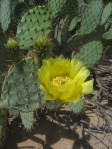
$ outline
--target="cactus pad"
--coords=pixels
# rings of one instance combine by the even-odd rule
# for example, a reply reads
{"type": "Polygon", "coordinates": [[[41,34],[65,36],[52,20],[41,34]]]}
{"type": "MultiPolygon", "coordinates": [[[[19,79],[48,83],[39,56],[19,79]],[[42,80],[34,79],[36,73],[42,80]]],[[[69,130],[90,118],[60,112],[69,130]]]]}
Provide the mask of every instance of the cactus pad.
{"type": "Polygon", "coordinates": [[[112,25],[111,27],[108,31],[103,34],[103,38],[107,40],[108,40],[112,39],[112,25]]]}
{"type": "Polygon", "coordinates": [[[69,27],[69,31],[72,31],[76,26],[78,22],[78,17],[77,16],[73,18],[71,22],[69,27]]]}
{"type": "Polygon", "coordinates": [[[50,10],[52,13],[52,15],[55,15],[62,10],[63,5],[66,1],[67,0],[62,1],[64,0],[47,0],[48,4],[48,6],[50,10]]]}
{"type": "Polygon", "coordinates": [[[74,15],[75,14],[78,12],[78,1],[76,0],[47,0],[48,2],[48,6],[51,11],[53,15],[56,15],[60,12],[66,14],[74,15]]]}
{"type": "Polygon", "coordinates": [[[10,0],[1,0],[0,3],[0,18],[1,26],[4,32],[5,31],[6,31],[9,25],[10,21],[11,8],[10,7],[10,0]]]}
{"type": "Polygon", "coordinates": [[[95,30],[95,29],[99,23],[101,17],[101,13],[103,6],[103,1],[101,0],[94,0],[90,2],[88,6],[87,6],[84,14],[82,18],[81,26],[79,32],[82,34],[88,34],[95,30]]]}
{"type": "Polygon", "coordinates": [[[74,103],[68,103],[68,105],[73,112],[75,113],[79,113],[84,109],[85,105],[84,99],[80,99],[80,100],[74,103]]]}
{"type": "Polygon", "coordinates": [[[17,39],[19,43],[20,47],[20,49],[28,49],[33,45],[33,41],[40,36],[44,35],[47,36],[50,34],[51,30],[51,19],[52,17],[49,11],[43,6],[39,6],[37,7],[36,7],[28,11],[22,18],[19,25],[18,24],[17,33],[17,39]]]}
{"type": "Polygon", "coordinates": [[[20,112],[20,117],[21,115],[22,122],[26,129],[29,130],[32,128],[34,121],[34,117],[33,112],[20,112]]]}
{"type": "Polygon", "coordinates": [[[71,16],[76,16],[74,15],[78,14],[78,0],[66,0],[66,2],[64,6],[63,7],[63,12],[65,12],[65,13],[70,15],[71,16]]]}
{"type": "Polygon", "coordinates": [[[108,19],[112,13],[112,2],[109,2],[105,7],[103,11],[101,20],[101,24],[104,24],[108,19]]]}
{"type": "Polygon", "coordinates": [[[41,99],[40,98],[40,92],[37,81],[37,75],[38,65],[37,60],[30,58],[28,58],[24,60],[16,65],[12,66],[9,70],[7,75],[4,81],[2,88],[2,92],[1,97],[4,107],[11,109],[11,108],[15,110],[20,112],[20,111],[24,112],[27,111],[31,112],[35,109],[40,107],[43,104],[41,99]]]}
{"type": "Polygon", "coordinates": [[[76,53],[76,58],[82,61],[86,66],[87,67],[91,67],[98,62],[98,61],[101,57],[103,51],[103,47],[101,43],[98,41],[92,41],[94,42],[90,42],[86,44],[81,48],[79,53],[77,55],[76,53]]]}

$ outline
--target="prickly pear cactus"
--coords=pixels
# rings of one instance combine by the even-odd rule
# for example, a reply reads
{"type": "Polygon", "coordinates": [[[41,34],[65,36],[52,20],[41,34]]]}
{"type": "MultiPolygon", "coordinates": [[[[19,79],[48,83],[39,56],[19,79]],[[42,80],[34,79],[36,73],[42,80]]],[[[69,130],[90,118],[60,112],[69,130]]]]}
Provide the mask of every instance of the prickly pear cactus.
{"type": "Polygon", "coordinates": [[[9,70],[7,75],[4,81],[4,83],[2,87],[2,90],[1,99],[3,103],[4,107],[11,109],[11,108],[19,112],[21,111],[24,112],[32,112],[34,109],[42,107],[43,103],[43,102],[40,97],[39,85],[37,82],[37,77],[38,63],[36,59],[28,58],[24,60],[16,65],[12,66],[9,70]]]}
{"type": "Polygon", "coordinates": [[[11,10],[10,5],[10,0],[1,0],[0,3],[0,18],[1,26],[4,32],[5,31],[6,31],[9,25],[10,21],[11,10]]]}
{"type": "Polygon", "coordinates": [[[50,12],[43,6],[39,6],[37,7],[36,7],[28,11],[22,18],[17,28],[17,35],[16,35],[18,42],[19,40],[20,49],[29,49],[33,44],[34,40],[38,38],[38,37],[43,35],[48,36],[50,34],[51,30],[51,24],[52,16],[50,12]]]}
{"type": "Polygon", "coordinates": [[[101,13],[103,8],[103,1],[101,0],[92,0],[88,5],[86,8],[85,12],[82,18],[80,30],[79,29],[80,34],[86,34],[90,33],[95,30],[95,29],[98,25],[101,17],[101,13]]]}
{"type": "MultiPolygon", "coordinates": [[[[103,34],[103,38],[107,39],[106,35],[108,32],[103,33],[102,29],[100,34],[100,27],[104,25],[107,21],[111,14],[111,3],[108,3],[106,7],[102,7],[104,6],[103,0],[86,0],[89,2],[85,6],[83,15],[78,14],[80,8],[78,8],[78,0],[46,0],[45,6],[38,6],[29,10],[22,18],[17,28],[17,32],[16,37],[19,43],[20,49],[25,50],[29,50],[33,46],[37,51],[44,51],[43,53],[48,53],[48,51],[46,52],[42,49],[50,49],[49,47],[53,45],[52,42],[54,42],[54,48],[56,44],[57,51],[59,48],[59,53],[56,51],[58,54],[62,54],[67,56],[66,51],[71,53],[74,51],[78,53],[74,56],[78,59],[84,62],[87,67],[93,67],[94,63],[95,65],[101,57],[103,51],[103,47],[101,43],[101,39],[103,34]],[[96,35],[96,30],[98,32],[96,35]],[[96,28],[99,27],[99,30],[96,28]],[[98,37],[96,36],[98,33],[98,37]],[[79,51],[75,51],[77,49],[79,51]]],[[[25,59],[17,64],[12,66],[8,72],[3,84],[1,97],[4,107],[8,108],[13,109],[19,112],[23,123],[28,130],[32,127],[34,121],[33,112],[35,109],[40,108],[45,104],[48,109],[56,108],[60,106],[60,104],[54,102],[50,103],[50,102],[45,103],[42,99],[42,94],[39,89],[39,85],[37,81],[37,77],[38,63],[36,59],[28,58],[30,59],[25,59]],[[25,118],[29,116],[29,119],[25,118]]],[[[75,113],[79,113],[83,109],[85,104],[83,98],[78,102],[74,103],[68,103],[68,105],[75,113]]],[[[111,35],[112,30],[109,30],[111,35]]]]}
{"type": "Polygon", "coordinates": [[[93,67],[94,63],[95,65],[101,57],[103,52],[103,48],[102,44],[98,41],[92,41],[94,42],[90,42],[86,44],[81,48],[79,53],[77,53],[75,57],[83,62],[86,66],[87,67],[93,67]]]}

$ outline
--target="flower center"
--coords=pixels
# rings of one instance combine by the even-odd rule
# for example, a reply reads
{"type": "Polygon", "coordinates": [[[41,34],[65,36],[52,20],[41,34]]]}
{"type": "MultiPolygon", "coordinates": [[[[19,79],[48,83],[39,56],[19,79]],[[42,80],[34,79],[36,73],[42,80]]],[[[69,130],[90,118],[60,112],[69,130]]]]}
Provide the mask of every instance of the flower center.
{"type": "Polygon", "coordinates": [[[68,84],[72,84],[72,80],[68,77],[57,77],[53,79],[53,85],[57,86],[62,85],[66,83],[68,84]]]}

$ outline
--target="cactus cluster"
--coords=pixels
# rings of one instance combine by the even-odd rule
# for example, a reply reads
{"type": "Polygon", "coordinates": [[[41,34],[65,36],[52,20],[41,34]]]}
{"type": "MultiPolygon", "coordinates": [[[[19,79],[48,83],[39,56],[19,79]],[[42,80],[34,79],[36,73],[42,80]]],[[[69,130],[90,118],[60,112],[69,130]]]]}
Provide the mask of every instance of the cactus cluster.
{"type": "MultiPolygon", "coordinates": [[[[77,0],[46,0],[45,6],[37,6],[29,10],[23,15],[19,24],[17,27],[16,40],[18,41],[20,50],[28,51],[35,50],[35,47],[40,50],[43,55],[49,52],[44,53],[47,44],[47,49],[53,47],[53,52],[58,55],[62,54],[67,57],[71,56],[71,54],[75,53],[73,56],[82,61],[89,68],[96,64],[101,57],[103,52],[103,48],[102,39],[107,40],[112,38],[112,23],[111,19],[112,11],[112,2],[108,2],[107,4],[104,4],[103,0],[81,0],[81,3],[77,0]],[[109,21],[111,22],[109,25],[109,21]]],[[[2,92],[1,97],[2,103],[6,108],[13,109],[20,113],[21,118],[23,122],[27,129],[31,128],[34,122],[33,111],[38,108],[42,108],[45,103],[42,97],[43,97],[42,93],[39,88],[39,85],[37,79],[37,71],[41,63],[38,64],[37,59],[27,58],[18,63],[12,66],[9,70],[2,87],[2,92]],[[29,119],[25,119],[25,117],[29,117],[29,119]]],[[[83,99],[80,99],[80,101],[75,103],[68,103],[68,106],[72,109],[74,113],[79,113],[84,107],[85,103],[83,99]]],[[[47,102],[46,106],[50,109],[61,106],[56,103],[47,102]]],[[[5,24],[9,24],[10,20],[2,16],[0,19],[4,19],[7,23],[5,24]]],[[[5,8],[7,4],[9,10],[8,2],[2,6],[3,8],[0,7],[0,11],[5,8]]],[[[8,25],[4,25],[4,29],[5,31],[8,25]]],[[[3,1],[1,0],[0,5],[3,1]]],[[[7,10],[5,14],[6,16],[7,10]]],[[[9,0],[4,0],[5,1],[9,0]]]]}

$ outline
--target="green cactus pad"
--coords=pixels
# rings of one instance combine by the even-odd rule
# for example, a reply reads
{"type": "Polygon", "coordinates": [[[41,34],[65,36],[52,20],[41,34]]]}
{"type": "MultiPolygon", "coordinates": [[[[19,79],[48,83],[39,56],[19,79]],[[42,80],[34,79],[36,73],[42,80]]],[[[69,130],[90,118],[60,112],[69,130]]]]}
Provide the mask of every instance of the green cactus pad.
{"type": "Polygon", "coordinates": [[[52,15],[56,15],[57,13],[61,11],[63,6],[66,1],[67,0],[62,1],[64,0],[47,0],[48,4],[48,6],[50,10],[52,13],[52,15]]]}
{"type": "Polygon", "coordinates": [[[31,112],[35,109],[38,108],[43,105],[44,101],[42,99],[41,101],[40,94],[39,85],[37,81],[37,76],[38,64],[37,60],[30,58],[28,58],[24,60],[16,65],[15,65],[10,68],[6,77],[3,84],[2,89],[1,99],[5,108],[13,109],[19,112],[21,111],[23,112],[27,111],[31,112]]]}
{"type": "Polygon", "coordinates": [[[85,105],[84,99],[80,99],[79,101],[72,103],[74,102],[69,102],[68,105],[73,112],[75,113],[79,113],[84,109],[85,105]]]}
{"type": "Polygon", "coordinates": [[[87,6],[84,14],[82,18],[80,30],[79,29],[80,34],[88,34],[95,30],[95,29],[99,23],[101,16],[101,14],[103,6],[103,1],[101,0],[93,0],[95,1],[91,1],[88,6],[87,6]]]}
{"type": "Polygon", "coordinates": [[[77,14],[78,10],[78,1],[76,0],[47,0],[48,2],[48,6],[51,11],[52,14],[55,15],[56,15],[60,12],[66,14],[64,13],[68,14],[73,15],[77,14]]]}
{"type": "Polygon", "coordinates": [[[66,18],[61,19],[59,23],[57,23],[55,30],[54,36],[57,41],[58,41],[59,45],[64,44],[65,44],[65,43],[68,39],[70,35],[69,34],[68,29],[69,31],[69,25],[70,23],[69,16],[64,17],[66,18]]]}
{"type": "Polygon", "coordinates": [[[112,39],[112,25],[111,27],[108,31],[104,33],[102,37],[107,40],[108,40],[112,39]]]}
{"type": "Polygon", "coordinates": [[[101,43],[98,41],[92,41],[94,42],[90,42],[86,44],[81,48],[79,53],[77,53],[75,57],[83,62],[86,66],[87,67],[91,67],[98,62],[98,61],[101,57],[103,51],[103,47],[101,43]]]}
{"type": "Polygon", "coordinates": [[[103,11],[101,20],[101,24],[104,24],[108,19],[112,13],[112,2],[109,2],[105,7],[103,11]]]}
{"type": "Polygon", "coordinates": [[[1,26],[4,32],[5,31],[6,31],[9,25],[10,21],[11,10],[10,5],[10,0],[0,0],[0,20],[1,26]]]}
{"type": "Polygon", "coordinates": [[[33,112],[20,112],[20,117],[21,115],[22,122],[26,129],[29,130],[32,128],[34,121],[34,116],[33,112]]]}
{"type": "Polygon", "coordinates": [[[110,16],[105,24],[105,31],[109,31],[107,30],[110,29],[112,24],[112,16],[110,16]]]}
{"type": "Polygon", "coordinates": [[[78,17],[77,16],[73,18],[71,22],[69,27],[69,31],[72,31],[76,26],[78,22],[78,17]]]}
{"type": "Polygon", "coordinates": [[[47,36],[50,34],[51,30],[51,21],[52,17],[49,11],[43,6],[39,6],[37,7],[36,7],[28,11],[22,18],[17,28],[17,34],[16,36],[20,46],[20,49],[28,49],[33,45],[33,41],[40,36],[44,35],[47,36]]]}

